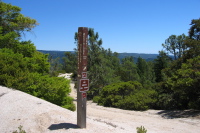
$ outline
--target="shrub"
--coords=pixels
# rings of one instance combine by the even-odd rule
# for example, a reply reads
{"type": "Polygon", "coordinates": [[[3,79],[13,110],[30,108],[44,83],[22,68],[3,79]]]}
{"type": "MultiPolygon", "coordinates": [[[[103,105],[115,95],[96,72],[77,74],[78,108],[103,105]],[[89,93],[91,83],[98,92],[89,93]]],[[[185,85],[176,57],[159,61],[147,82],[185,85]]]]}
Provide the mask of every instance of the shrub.
{"type": "Polygon", "coordinates": [[[98,103],[99,99],[100,101],[100,96],[95,96],[93,99],[94,104],[95,103],[98,103]]]}
{"type": "Polygon", "coordinates": [[[143,127],[145,126],[143,126],[135,128],[137,129],[137,133],[147,133],[147,130],[143,127]]]}
{"type": "Polygon", "coordinates": [[[24,127],[20,125],[18,128],[19,130],[19,132],[17,130],[12,133],[27,133],[24,131],[26,130],[21,129],[24,127]]]}
{"type": "Polygon", "coordinates": [[[112,84],[105,87],[103,89],[100,94],[100,96],[93,98],[94,102],[98,102],[99,106],[100,105],[111,107],[114,107],[123,109],[134,110],[147,110],[148,108],[153,106],[156,101],[157,94],[154,90],[144,89],[143,89],[141,84],[138,82],[128,81],[130,82],[124,82],[112,84]]]}
{"type": "Polygon", "coordinates": [[[156,93],[156,92],[152,90],[147,90],[143,89],[139,91],[132,95],[127,96],[122,100],[121,100],[117,103],[119,108],[131,110],[146,110],[150,108],[152,104],[154,104],[156,101],[155,97],[156,93]]]}
{"type": "Polygon", "coordinates": [[[72,111],[75,111],[76,109],[75,103],[74,105],[73,102],[73,98],[69,97],[65,97],[64,101],[62,103],[62,107],[68,109],[72,111]]]}

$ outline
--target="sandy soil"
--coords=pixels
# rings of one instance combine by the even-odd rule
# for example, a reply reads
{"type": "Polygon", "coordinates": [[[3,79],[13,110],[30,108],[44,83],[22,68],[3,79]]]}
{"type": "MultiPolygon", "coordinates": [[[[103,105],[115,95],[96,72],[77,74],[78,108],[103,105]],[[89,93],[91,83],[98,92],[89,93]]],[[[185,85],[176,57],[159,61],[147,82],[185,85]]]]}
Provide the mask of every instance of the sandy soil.
{"type": "MultiPolygon", "coordinates": [[[[76,117],[77,111],[73,112],[32,96],[22,92],[14,90],[4,87],[0,87],[0,133],[9,133],[15,131],[21,124],[24,130],[28,133],[60,133],[64,132],[77,133],[87,133],[89,132],[94,133],[109,132],[130,133],[128,132],[136,133],[136,127],[144,126],[147,130],[148,133],[198,133],[200,130],[200,111],[191,110],[179,111],[150,110],[141,112],[142,111],[131,111],[105,107],[99,106],[91,101],[87,101],[87,129],[81,129],[76,126],[77,121],[76,117]]],[[[74,102],[76,105],[76,89],[72,88],[74,87],[73,81],[71,84],[72,91],[69,95],[75,98],[74,102]]]]}

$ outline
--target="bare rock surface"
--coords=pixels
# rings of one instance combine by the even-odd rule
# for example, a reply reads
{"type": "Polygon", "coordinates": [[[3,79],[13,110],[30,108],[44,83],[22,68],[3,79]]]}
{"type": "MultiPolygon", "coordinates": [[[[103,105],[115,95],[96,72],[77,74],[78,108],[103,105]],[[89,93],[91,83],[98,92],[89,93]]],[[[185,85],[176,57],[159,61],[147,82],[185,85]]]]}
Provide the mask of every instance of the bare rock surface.
{"type": "MultiPolygon", "coordinates": [[[[198,133],[200,130],[200,112],[197,110],[173,111],[156,110],[140,111],[131,111],[99,106],[91,101],[87,102],[87,129],[81,129],[77,127],[77,117],[76,119],[77,111],[73,112],[50,103],[41,99],[37,98],[25,93],[15,90],[0,86],[0,133],[11,133],[16,130],[17,130],[20,125],[22,125],[24,130],[28,133],[62,133],[66,132],[73,133],[89,133],[87,132],[96,133],[108,132],[121,133],[130,133],[128,132],[136,133],[136,127],[144,126],[147,130],[148,133],[198,133]]],[[[73,89],[75,83],[71,82],[72,91],[70,95],[74,98],[74,102],[76,105],[76,89],[73,89]]]]}

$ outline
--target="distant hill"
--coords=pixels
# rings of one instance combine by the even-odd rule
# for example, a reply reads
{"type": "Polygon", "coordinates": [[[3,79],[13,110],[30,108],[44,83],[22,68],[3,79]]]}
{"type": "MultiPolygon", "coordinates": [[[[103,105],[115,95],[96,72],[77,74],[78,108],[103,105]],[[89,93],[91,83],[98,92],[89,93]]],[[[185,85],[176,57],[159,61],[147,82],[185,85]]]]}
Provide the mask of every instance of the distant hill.
{"type": "Polygon", "coordinates": [[[157,59],[158,54],[151,54],[137,53],[119,53],[119,58],[122,59],[126,57],[132,56],[133,57],[135,62],[137,62],[138,57],[140,57],[146,60],[147,61],[153,61],[156,57],[157,59]]]}
{"type": "Polygon", "coordinates": [[[45,54],[49,54],[49,57],[52,57],[54,59],[59,57],[61,60],[63,56],[64,58],[64,53],[66,52],[70,52],[74,53],[74,51],[53,51],[43,50],[39,50],[37,51],[41,52],[45,54]]]}
{"type": "MultiPolygon", "coordinates": [[[[140,57],[146,60],[147,61],[153,61],[156,57],[157,59],[158,54],[152,54],[136,53],[119,53],[119,59],[123,59],[123,58],[131,56],[133,57],[135,62],[137,62],[138,57],[140,57]]],[[[42,50],[38,50],[38,51],[43,53],[45,54],[49,54],[49,57],[52,57],[54,59],[59,57],[61,62],[62,62],[61,59],[62,61],[62,57],[64,57],[64,53],[66,52],[70,52],[74,53],[74,51],[54,51],[42,50]]]]}

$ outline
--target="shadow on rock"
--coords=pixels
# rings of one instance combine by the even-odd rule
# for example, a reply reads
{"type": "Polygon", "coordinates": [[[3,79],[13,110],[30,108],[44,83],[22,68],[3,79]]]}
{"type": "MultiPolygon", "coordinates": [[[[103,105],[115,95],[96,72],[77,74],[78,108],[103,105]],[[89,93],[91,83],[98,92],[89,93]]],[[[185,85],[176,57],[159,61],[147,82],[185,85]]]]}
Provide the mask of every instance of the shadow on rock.
{"type": "Polygon", "coordinates": [[[68,129],[72,128],[76,129],[80,128],[76,125],[71,123],[61,123],[57,124],[53,124],[47,129],[51,130],[55,130],[64,129],[68,129]]]}
{"type": "Polygon", "coordinates": [[[200,117],[200,110],[166,110],[158,112],[158,114],[165,118],[169,119],[180,118],[187,118],[191,117],[199,119],[200,117]]]}

